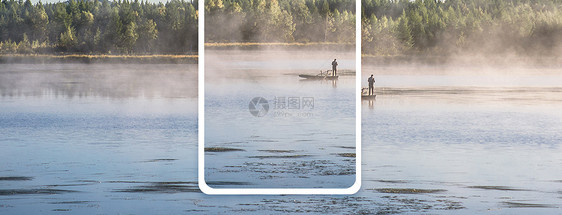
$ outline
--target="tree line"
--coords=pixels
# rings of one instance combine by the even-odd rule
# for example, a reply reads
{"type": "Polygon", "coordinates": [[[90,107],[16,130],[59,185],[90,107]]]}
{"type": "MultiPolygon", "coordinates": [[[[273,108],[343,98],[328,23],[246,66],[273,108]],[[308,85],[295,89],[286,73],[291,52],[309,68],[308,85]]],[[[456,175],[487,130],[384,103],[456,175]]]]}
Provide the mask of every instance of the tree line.
{"type": "MultiPolygon", "coordinates": [[[[120,54],[139,53],[181,53],[197,51],[197,1],[173,0],[163,3],[152,3],[136,0],[68,0],[64,2],[44,4],[40,2],[33,4],[28,0],[2,0],[0,7],[0,53],[80,53],[95,54],[116,53],[120,54]]],[[[206,18],[206,37],[209,42],[315,42],[353,43],[355,39],[355,2],[347,0],[206,0],[205,8],[206,18]]]]}
{"type": "Polygon", "coordinates": [[[177,54],[197,51],[197,3],[183,0],[174,0],[164,3],[152,3],[136,0],[132,1],[126,0],[111,1],[107,0],[70,0],[63,2],[44,4],[40,2],[33,4],[28,0],[3,0],[0,4],[0,53],[44,53],[59,52],[70,53],[117,53],[121,54],[138,53],[172,53],[177,54]]]}
{"type": "Polygon", "coordinates": [[[207,0],[205,6],[205,42],[301,42],[305,43],[312,42],[351,43],[355,42],[355,1],[345,0],[207,0]]]}
{"type": "MultiPolygon", "coordinates": [[[[562,0],[362,0],[362,54],[375,55],[398,55],[428,53],[432,54],[469,53],[482,53],[499,54],[510,53],[536,55],[560,55],[562,51],[562,0]]],[[[174,0],[164,3],[152,3],[136,0],[69,0],[65,2],[43,4],[39,3],[33,4],[28,0],[3,0],[0,4],[0,53],[36,53],[51,52],[104,53],[184,53],[197,51],[197,1],[174,0]]],[[[205,30],[206,42],[250,42],[353,43],[355,39],[355,1],[349,0],[206,0],[204,8],[206,16],[205,30]]]]}
{"type": "Polygon", "coordinates": [[[447,54],[456,53],[501,54],[507,53],[521,55],[543,56],[548,55],[560,55],[562,50],[562,0],[417,0],[413,1],[405,0],[362,0],[362,48],[363,54],[381,55],[397,55],[417,53],[447,54]]]}

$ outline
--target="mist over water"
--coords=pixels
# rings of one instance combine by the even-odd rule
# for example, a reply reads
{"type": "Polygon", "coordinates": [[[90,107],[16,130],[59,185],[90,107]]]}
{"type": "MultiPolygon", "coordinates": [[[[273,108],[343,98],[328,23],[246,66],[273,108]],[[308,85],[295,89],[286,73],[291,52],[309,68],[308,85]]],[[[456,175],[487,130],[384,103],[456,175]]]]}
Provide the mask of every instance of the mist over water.
{"type": "Polygon", "coordinates": [[[98,213],[102,211],[118,211],[126,205],[130,213],[141,213],[147,210],[169,212],[165,207],[151,206],[143,207],[163,196],[142,200],[138,196],[138,190],[152,190],[156,193],[196,190],[196,160],[188,160],[196,157],[197,87],[197,71],[195,65],[65,64],[30,65],[13,64],[2,66],[0,70],[0,172],[0,214],[63,213],[98,213]]]}
{"type": "Polygon", "coordinates": [[[562,116],[558,110],[562,107],[562,69],[556,65],[540,65],[515,62],[511,65],[496,64],[483,61],[479,64],[452,63],[439,65],[429,64],[373,65],[363,66],[362,75],[365,86],[368,75],[375,74],[377,100],[362,100],[362,134],[365,163],[378,165],[365,167],[364,181],[369,181],[364,186],[384,187],[388,190],[374,188],[379,192],[401,194],[382,196],[390,202],[398,202],[412,198],[411,205],[424,204],[404,188],[414,188],[439,191],[425,200],[448,202],[448,207],[436,210],[440,213],[450,213],[442,210],[453,209],[452,213],[490,213],[499,214],[554,213],[561,205],[559,193],[561,186],[558,182],[561,160],[557,154],[561,153],[562,136],[558,133],[562,130],[562,116]]]}
{"type": "Polygon", "coordinates": [[[206,135],[206,180],[212,186],[224,188],[240,187],[285,188],[347,188],[355,182],[355,141],[354,62],[353,53],[342,53],[315,51],[274,50],[260,50],[256,51],[212,51],[206,53],[205,131],[206,135]],[[307,81],[299,78],[297,74],[309,74],[314,75],[331,69],[331,61],[338,57],[341,71],[339,80],[321,80],[307,81]],[[255,98],[262,98],[269,109],[258,117],[250,115],[249,104],[255,98]],[[343,153],[349,153],[354,156],[342,156],[343,153]]]}
{"type": "MultiPolygon", "coordinates": [[[[476,65],[363,66],[362,78],[365,87],[367,75],[374,74],[376,79],[376,100],[362,100],[363,186],[357,194],[345,196],[211,196],[200,193],[197,186],[197,138],[196,67],[183,65],[3,65],[0,71],[0,214],[45,213],[136,213],[171,214],[245,213],[250,214],[279,213],[297,213],[322,214],[331,213],[404,214],[421,213],[444,214],[557,214],[561,206],[561,153],[562,107],[559,68],[555,66],[495,67],[476,65]]],[[[247,174],[239,180],[213,181],[212,185],[219,187],[255,187],[257,182],[270,182],[284,176],[288,183],[302,175],[311,176],[308,180],[324,180],[353,166],[352,149],[335,141],[350,137],[323,133],[323,128],[318,133],[327,142],[315,143],[307,131],[293,137],[278,136],[270,139],[259,137],[247,138],[248,143],[223,141],[221,147],[247,150],[226,152],[218,148],[205,154],[214,157],[241,155],[248,162],[245,169],[234,164],[221,170],[235,170],[243,173],[263,171],[256,175],[247,174]],[[291,138],[296,142],[285,145],[279,143],[291,138]],[[276,166],[272,165],[283,159],[287,161],[276,166]],[[304,164],[304,168],[293,168],[296,164],[304,164]],[[322,151],[315,146],[327,144],[322,151]],[[272,176],[257,180],[260,175],[272,176]],[[243,148],[249,145],[263,148],[243,148]]],[[[286,95],[302,91],[313,94],[343,92],[351,96],[355,93],[353,77],[342,75],[335,86],[331,81],[300,81],[295,75],[329,68],[330,56],[324,65],[299,71],[268,68],[269,63],[236,64],[214,79],[209,79],[210,96],[228,97],[231,93],[246,92],[263,95],[264,91],[243,90],[250,86],[274,86],[286,95]],[[263,67],[246,73],[250,75],[264,74],[250,81],[240,73],[248,65],[263,67]]],[[[242,99],[237,110],[237,103],[222,103],[233,111],[216,113],[227,123],[238,120],[231,112],[240,111],[242,118],[249,115],[247,99],[242,99]]],[[[296,53],[287,52],[277,59],[300,58],[296,53]]],[[[348,62],[345,57],[337,56],[343,70],[348,62]]],[[[233,58],[254,55],[250,52],[240,51],[233,58]]],[[[334,180],[332,185],[343,186],[348,180],[334,180]]],[[[232,178],[229,172],[218,172],[226,178],[232,178]]],[[[280,129],[291,130],[292,124],[288,124],[280,129]]]]}
{"type": "Polygon", "coordinates": [[[130,64],[2,64],[0,90],[2,96],[29,96],[40,97],[54,94],[69,98],[94,96],[95,97],[118,98],[145,97],[180,98],[196,98],[197,94],[193,89],[197,84],[197,73],[195,65],[153,64],[144,64],[140,65],[130,64]]]}
{"type": "MultiPolygon", "coordinates": [[[[362,188],[357,194],[342,196],[210,196],[201,193],[197,186],[197,74],[195,65],[102,65],[94,64],[0,65],[0,214],[102,214],[106,213],[159,214],[433,214],[559,214],[562,207],[562,74],[560,59],[559,9],[522,4],[517,8],[539,10],[554,21],[542,26],[527,23],[529,11],[508,10],[517,19],[509,19],[508,28],[530,33],[521,38],[490,21],[484,29],[470,23],[473,17],[447,23],[449,28],[435,34],[432,55],[417,56],[421,43],[414,43],[414,49],[402,50],[378,49],[384,57],[365,58],[361,76],[363,86],[367,86],[367,77],[374,73],[377,99],[362,99],[362,188]],[[453,29],[467,24],[477,30],[472,36],[453,29]]],[[[354,180],[354,133],[351,122],[355,114],[354,53],[337,50],[308,51],[285,49],[264,49],[260,50],[207,50],[206,92],[211,118],[215,123],[206,130],[215,134],[207,145],[209,185],[222,188],[269,187],[274,184],[280,187],[348,187],[354,180]],[[314,97],[315,110],[280,111],[272,107],[263,118],[253,117],[249,109],[250,100],[259,96],[270,102],[278,97],[314,97]],[[297,75],[325,73],[334,57],[339,61],[340,77],[337,81],[301,81],[297,75]]],[[[371,49],[404,41],[400,38],[377,35],[372,31],[373,41],[387,38],[383,43],[373,43],[371,49]]],[[[326,38],[325,29],[300,28],[296,36],[321,35],[326,38]]],[[[475,7],[452,10],[451,14],[482,9],[475,7]]],[[[400,22],[396,18],[393,25],[380,25],[393,30],[400,22]]],[[[239,30],[237,25],[222,30],[239,30]]],[[[447,4],[465,1],[443,1],[447,4]]],[[[395,17],[403,13],[400,7],[395,17]]]]}

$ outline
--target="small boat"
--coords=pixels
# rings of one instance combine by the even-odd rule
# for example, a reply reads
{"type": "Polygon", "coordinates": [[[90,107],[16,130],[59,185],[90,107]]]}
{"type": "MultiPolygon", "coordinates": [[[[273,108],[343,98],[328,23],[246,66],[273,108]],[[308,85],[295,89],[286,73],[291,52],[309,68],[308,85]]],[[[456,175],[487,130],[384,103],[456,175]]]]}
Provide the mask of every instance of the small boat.
{"type": "Polygon", "coordinates": [[[361,97],[363,99],[375,99],[376,97],[376,95],[366,95],[362,94],[361,97]]]}
{"type": "Polygon", "coordinates": [[[361,98],[364,99],[375,99],[376,97],[376,95],[375,94],[371,95],[368,94],[368,88],[362,88],[361,91],[361,98]]]}
{"type": "Polygon", "coordinates": [[[335,76],[329,75],[329,71],[331,70],[329,70],[325,72],[325,73],[321,71],[320,74],[316,75],[300,74],[299,73],[299,77],[304,78],[310,80],[337,80],[339,76],[335,76]]]}
{"type": "Polygon", "coordinates": [[[299,77],[307,79],[316,80],[326,79],[327,80],[334,80],[338,79],[339,76],[328,76],[316,75],[312,75],[300,74],[299,77]]]}

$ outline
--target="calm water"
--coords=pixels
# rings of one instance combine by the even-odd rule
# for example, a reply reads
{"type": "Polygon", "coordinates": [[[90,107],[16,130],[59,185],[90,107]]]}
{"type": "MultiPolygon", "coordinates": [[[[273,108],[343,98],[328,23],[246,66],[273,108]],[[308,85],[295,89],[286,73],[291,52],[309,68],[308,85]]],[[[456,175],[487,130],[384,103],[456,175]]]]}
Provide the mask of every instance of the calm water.
{"type": "MultiPolygon", "coordinates": [[[[128,214],[287,213],[305,213],[324,214],[339,213],[472,214],[476,213],[499,214],[559,214],[562,206],[562,116],[562,77],[560,68],[522,69],[505,77],[504,72],[479,74],[483,68],[422,68],[422,75],[413,75],[409,67],[378,67],[364,68],[365,73],[375,73],[377,80],[377,100],[362,100],[363,129],[363,185],[358,194],[347,196],[208,196],[199,192],[197,186],[197,138],[196,67],[187,65],[1,65],[0,77],[0,214],[59,214],[63,213],[108,214],[124,213],[128,214]]],[[[276,83],[281,81],[310,90],[345,91],[345,79],[339,80],[335,89],[330,82],[300,82],[285,71],[278,71],[259,79],[276,83]]],[[[351,151],[331,144],[324,148],[331,160],[342,159],[335,164],[346,164],[345,158],[331,154],[351,151]]],[[[300,145],[292,145],[286,149],[303,150],[292,153],[319,156],[315,150],[306,151],[310,145],[305,141],[300,145]]],[[[251,178],[240,182],[256,183],[260,181],[251,178]]],[[[233,152],[215,152],[216,156],[223,156],[233,152]]],[[[244,153],[259,151],[248,147],[244,153]]],[[[244,147],[233,142],[232,148],[244,147]]],[[[298,174],[284,174],[287,179],[298,174]]],[[[261,151],[263,155],[276,153],[261,151]]],[[[272,151],[280,146],[273,144],[272,151]]]]}
{"type": "Polygon", "coordinates": [[[298,56],[298,52],[278,52],[266,59],[271,52],[261,52],[259,61],[248,61],[244,55],[234,54],[230,51],[209,51],[206,55],[205,135],[206,133],[205,180],[213,187],[230,188],[239,187],[286,188],[348,188],[355,182],[355,102],[354,54],[350,53],[338,56],[341,70],[347,69],[347,73],[337,80],[306,80],[299,78],[297,74],[310,74],[315,75],[321,70],[331,69],[331,54],[318,52],[326,56],[323,64],[318,69],[292,69],[319,64],[319,60],[298,56]],[[260,108],[265,105],[267,109],[252,115],[249,109],[260,108]],[[286,62],[275,69],[271,66],[281,61],[286,62]],[[264,102],[253,107],[250,101],[264,102]]]}

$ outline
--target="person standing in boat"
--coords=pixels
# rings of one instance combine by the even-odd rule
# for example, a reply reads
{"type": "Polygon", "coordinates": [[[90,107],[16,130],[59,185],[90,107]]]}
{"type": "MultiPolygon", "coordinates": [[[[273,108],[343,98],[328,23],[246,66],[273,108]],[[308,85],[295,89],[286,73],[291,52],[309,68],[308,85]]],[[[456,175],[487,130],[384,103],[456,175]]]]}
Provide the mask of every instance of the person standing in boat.
{"type": "Polygon", "coordinates": [[[375,80],[373,76],[373,73],[368,79],[369,89],[368,87],[369,92],[368,90],[368,95],[374,95],[374,86],[375,80]]]}
{"type": "Polygon", "coordinates": [[[336,76],[337,74],[337,66],[338,64],[335,58],[333,62],[332,61],[332,66],[333,76],[336,76]]]}

